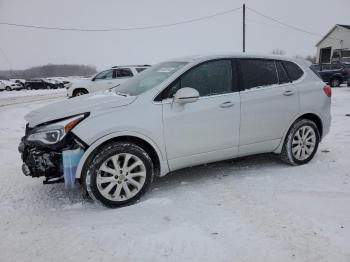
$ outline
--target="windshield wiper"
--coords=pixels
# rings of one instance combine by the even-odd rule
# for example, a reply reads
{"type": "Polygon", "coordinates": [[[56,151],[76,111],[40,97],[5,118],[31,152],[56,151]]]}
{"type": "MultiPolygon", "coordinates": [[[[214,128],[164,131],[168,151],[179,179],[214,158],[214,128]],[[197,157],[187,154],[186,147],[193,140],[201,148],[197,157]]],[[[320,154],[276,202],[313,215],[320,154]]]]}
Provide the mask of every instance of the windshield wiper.
{"type": "Polygon", "coordinates": [[[119,91],[115,93],[118,95],[123,96],[125,97],[130,96],[129,94],[120,92],[119,91]]]}

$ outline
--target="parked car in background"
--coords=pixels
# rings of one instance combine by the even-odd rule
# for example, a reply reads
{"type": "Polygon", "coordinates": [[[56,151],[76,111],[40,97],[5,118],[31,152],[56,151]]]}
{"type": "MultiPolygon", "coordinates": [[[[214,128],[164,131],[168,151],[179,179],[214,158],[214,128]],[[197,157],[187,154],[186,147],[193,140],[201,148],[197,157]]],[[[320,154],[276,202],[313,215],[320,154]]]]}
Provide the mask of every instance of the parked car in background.
{"type": "Polygon", "coordinates": [[[0,80],[0,91],[5,91],[3,90],[9,91],[16,90],[20,90],[24,87],[21,84],[17,83],[7,80],[0,80]]]}
{"type": "Polygon", "coordinates": [[[22,87],[23,89],[25,86],[25,81],[26,83],[25,79],[9,79],[10,81],[20,84],[22,87]]]}
{"type": "Polygon", "coordinates": [[[115,87],[126,81],[141,72],[150,67],[150,65],[131,65],[127,66],[115,66],[107,70],[100,72],[91,78],[75,82],[67,89],[67,95],[70,97],[78,96],[86,94],[91,93],[107,90],[115,87]]]}
{"type": "Polygon", "coordinates": [[[330,130],[330,121],[331,87],[322,82],[305,61],[277,56],[259,56],[244,54],[232,55],[200,56],[176,59],[160,63],[122,84],[116,91],[70,99],[38,109],[28,114],[25,118],[28,122],[25,133],[19,148],[24,162],[23,171],[25,175],[34,177],[45,176],[47,183],[64,178],[66,183],[80,182],[84,190],[94,199],[109,207],[118,207],[133,203],[145,193],[152,182],[154,176],[163,176],[172,171],[191,166],[249,155],[264,153],[275,153],[285,162],[292,165],[300,165],[308,163],[315,155],[320,141],[330,130]]]}
{"type": "Polygon", "coordinates": [[[50,78],[46,78],[45,81],[49,83],[53,84],[53,85],[55,89],[58,88],[64,88],[64,86],[63,82],[56,79],[50,78]]]}
{"type": "Polygon", "coordinates": [[[347,86],[350,87],[350,63],[344,63],[342,64],[346,67],[344,68],[347,68],[348,72],[348,77],[347,86]]]}
{"type": "Polygon", "coordinates": [[[72,84],[72,82],[67,80],[62,80],[62,82],[64,86],[64,88],[68,89],[72,84]]]}
{"type": "Polygon", "coordinates": [[[343,83],[348,83],[350,74],[349,65],[341,63],[335,63],[331,64],[315,64],[311,65],[311,69],[315,72],[321,77],[324,82],[329,84],[333,87],[337,87],[341,85],[343,83]]]}
{"type": "Polygon", "coordinates": [[[44,79],[39,78],[35,79],[27,80],[25,84],[25,88],[29,90],[34,89],[56,89],[61,87],[61,84],[57,84],[56,82],[46,80],[44,79]]]}

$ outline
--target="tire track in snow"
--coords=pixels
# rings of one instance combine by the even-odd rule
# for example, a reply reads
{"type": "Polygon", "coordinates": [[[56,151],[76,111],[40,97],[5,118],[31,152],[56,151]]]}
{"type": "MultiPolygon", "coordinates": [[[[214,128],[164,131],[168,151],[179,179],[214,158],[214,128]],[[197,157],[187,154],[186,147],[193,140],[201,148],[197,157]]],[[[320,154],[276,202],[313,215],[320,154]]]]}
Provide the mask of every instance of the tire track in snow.
{"type": "MultiPolygon", "coordinates": [[[[22,96],[24,97],[19,97],[6,99],[2,99],[0,100],[0,108],[8,107],[18,105],[30,103],[35,102],[46,101],[60,98],[64,98],[64,96],[60,95],[51,95],[49,96],[45,95],[27,96],[29,97],[22,96]],[[5,101],[9,100],[12,102],[6,103],[2,103],[2,101],[1,100],[5,100],[5,101]],[[37,98],[38,96],[44,98],[37,98]],[[30,99],[27,99],[28,98],[30,99]]],[[[1,111],[3,111],[2,109],[1,111]]]]}

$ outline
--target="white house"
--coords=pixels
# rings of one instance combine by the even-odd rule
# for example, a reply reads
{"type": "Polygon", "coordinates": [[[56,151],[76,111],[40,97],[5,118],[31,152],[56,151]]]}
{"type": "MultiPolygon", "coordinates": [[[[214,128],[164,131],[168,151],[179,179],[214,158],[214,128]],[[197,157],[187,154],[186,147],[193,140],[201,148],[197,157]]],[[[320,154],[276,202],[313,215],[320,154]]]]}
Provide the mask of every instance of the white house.
{"type": "Polygon", "coordinates": [[[337,61],[350,62],[350,25],[343,25],[337,24],[316,44],[317,50],[317,56],[316,63],[329,63],[337,61]]]}

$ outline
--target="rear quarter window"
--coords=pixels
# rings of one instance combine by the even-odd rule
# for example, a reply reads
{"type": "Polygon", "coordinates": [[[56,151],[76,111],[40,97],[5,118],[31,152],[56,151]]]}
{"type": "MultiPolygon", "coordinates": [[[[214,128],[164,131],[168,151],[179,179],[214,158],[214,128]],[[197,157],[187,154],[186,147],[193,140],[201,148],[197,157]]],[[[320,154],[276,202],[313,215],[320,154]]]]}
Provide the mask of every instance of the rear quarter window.
{"type": "Polygon", "coordinates": [[[136,71],[139,73],[147,69],[148,68],[136,68],[136,71]]]}
{"type": "Polygon", "coordinates": [[[292,62],[288,61],[283,61],[283,64],[286,70],[289,77],[289,78],[292,82],[297,80],[301,78],[302,77],[304,73],[302,69],[299,66],[292,62]]]}

